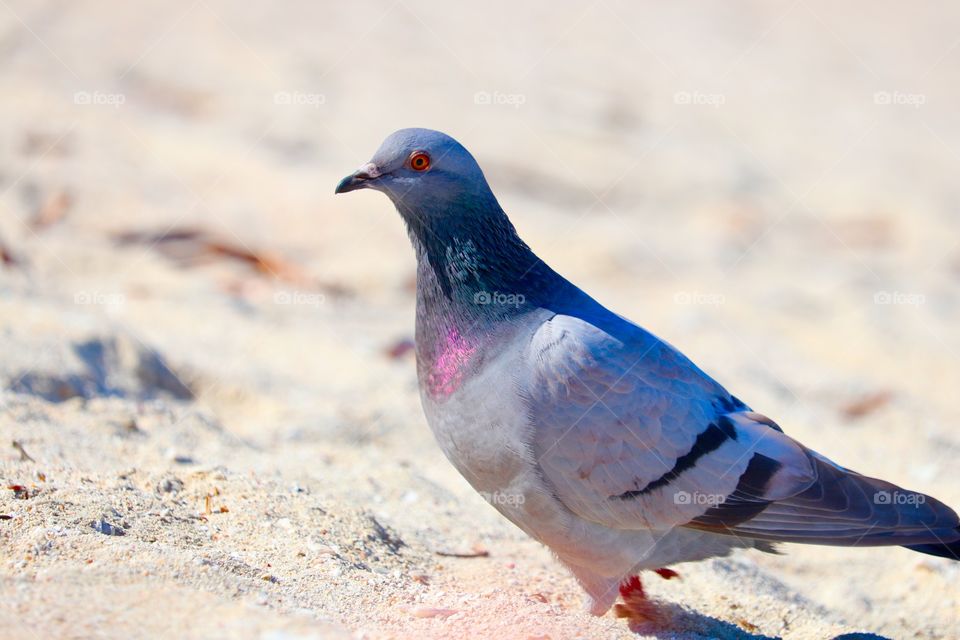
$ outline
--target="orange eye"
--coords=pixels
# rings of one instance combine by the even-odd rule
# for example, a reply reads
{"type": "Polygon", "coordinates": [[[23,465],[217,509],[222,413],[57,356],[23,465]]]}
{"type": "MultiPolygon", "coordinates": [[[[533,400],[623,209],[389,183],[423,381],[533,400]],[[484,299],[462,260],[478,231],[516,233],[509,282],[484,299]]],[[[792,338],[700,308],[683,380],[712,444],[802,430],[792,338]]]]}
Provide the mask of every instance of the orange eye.
{"type": "Polygon", "coordinates": [[[422,151],[413,153],[410,157],[409,162],[411,168],[416,171],[426,171],[430,166],[430,158],[428,154],[422,151]]]}

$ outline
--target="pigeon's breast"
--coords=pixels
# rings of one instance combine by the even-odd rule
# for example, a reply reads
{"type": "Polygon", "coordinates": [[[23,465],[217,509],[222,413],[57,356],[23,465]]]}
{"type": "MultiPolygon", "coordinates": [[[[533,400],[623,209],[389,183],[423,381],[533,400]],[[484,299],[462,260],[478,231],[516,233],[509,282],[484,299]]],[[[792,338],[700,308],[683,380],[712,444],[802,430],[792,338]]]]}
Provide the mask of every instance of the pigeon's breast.
{"type": "Polygon", "coordinates": [[[521,393],[525,348],[541,318],[531,318],[525,322],[503,323],[492,332],[474,341],[458,336],[449,340],[449,351],[440,350],[429,366],[419,366],[422,405],[428,422],[441,449],[466,480],[489,502],[511,520],[536,537],[530,526],[532,520],[544,525],[557,515],[557,506],[537,474],[531,446],[531,429],[525,396],[521,393]]]}

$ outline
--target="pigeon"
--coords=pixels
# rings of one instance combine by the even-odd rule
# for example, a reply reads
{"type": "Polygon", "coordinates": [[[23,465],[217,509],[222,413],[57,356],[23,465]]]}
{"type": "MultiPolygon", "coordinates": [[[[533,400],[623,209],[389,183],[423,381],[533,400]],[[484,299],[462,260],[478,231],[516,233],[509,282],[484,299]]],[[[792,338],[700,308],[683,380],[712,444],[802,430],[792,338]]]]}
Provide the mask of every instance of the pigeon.
{"type": "Polygon", "coordinates": [[[405,224],[417,258],[415,354],[421,401],[428,424],[447,459],[495,509],[534,539],[547,546],[583,587],[589,612],[602,616],[623,596],[614,613],[635,620],[655,619],[656,610],[644,594],[639,572],[651,569],[667,579],[678,575],[666,566],[727,555],[736,548],[751,548],[774,553],[781,542],[854,547],[892,545],[955,560],[960,556],[960,521],[953,510],[936,499],[844,468],[787,435],[778,424],[738,399],[667,342],[609,310],[547,265],[520,239],[472,155],[452,137],[431,129],[409,128],[390,134],[369,162],[337,184],[336,194],[371,188],[391,199],[405,224]]]}

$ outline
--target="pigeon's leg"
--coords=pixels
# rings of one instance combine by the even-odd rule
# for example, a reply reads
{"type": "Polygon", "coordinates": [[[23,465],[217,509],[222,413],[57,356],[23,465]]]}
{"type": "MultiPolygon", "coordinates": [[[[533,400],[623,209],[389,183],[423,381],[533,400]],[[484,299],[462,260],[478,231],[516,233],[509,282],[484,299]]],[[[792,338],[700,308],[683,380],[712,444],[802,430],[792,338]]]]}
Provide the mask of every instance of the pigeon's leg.
{"type": "Polygon", "coordinates": [[[571,571],[588,596],[585,603],[587,609],[593,616],[603,616],[610,610],[618,596],[619,579],[615,577],[602,576],[580,566],[564,563],[571,571]]]}
{"type": "Polygon", "coordinates": [[[672,569],[666,568],[660,568],[653,571],[664,579],[669,580],[675,578],[680,578],[680,574],[672,569]]]}
{"type": "Polygon", "coordinates": [[[615,616],[619,618],[627,618],[631,625],[641,623],[658,623],[662,621],[662,616],[654,603],[647,598],[639,576],[634,576],[621,583],[619,590],[624,604],[617,604],[614,609],[615,616]]]}

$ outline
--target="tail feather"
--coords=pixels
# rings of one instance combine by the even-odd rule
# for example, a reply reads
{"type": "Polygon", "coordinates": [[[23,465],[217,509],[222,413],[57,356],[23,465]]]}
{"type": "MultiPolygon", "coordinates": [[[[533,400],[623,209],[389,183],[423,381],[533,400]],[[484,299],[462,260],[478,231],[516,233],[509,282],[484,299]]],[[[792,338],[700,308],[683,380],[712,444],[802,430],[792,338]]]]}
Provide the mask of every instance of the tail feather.
{"type": "MultiPolygon", "coordinates": [[[[815,452],[806,450],[815,471],[815,479],[792,495],[772,500],[765,498],[765,484],[741,482],[735,491],[721,504],[710,509],[686,526],[761,540],[844,546],[903,546],[922,553],[960,560],[960,516],[948,506],[930,496],[905,490],[888,482],[862,475],[839,466],[815,452]]],[[[747,472],[740,480],[749,479],[747,472]]]]}
{"type": "MultiPolygon", "coordinates": [[[[960,539],[954,541],[945,543],[934,543],[910,545],[903,545],[909,549],[934,556],[960,561],[960,539]]],[[[960,535],[960,529],[959,527],[956,534],[960,535]]]]}

